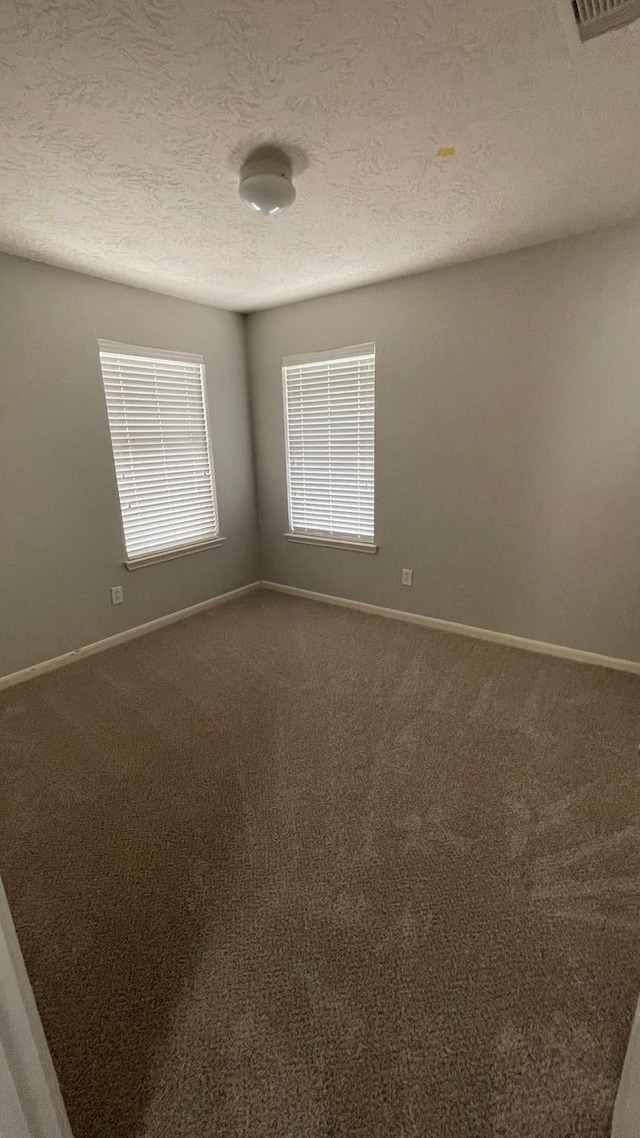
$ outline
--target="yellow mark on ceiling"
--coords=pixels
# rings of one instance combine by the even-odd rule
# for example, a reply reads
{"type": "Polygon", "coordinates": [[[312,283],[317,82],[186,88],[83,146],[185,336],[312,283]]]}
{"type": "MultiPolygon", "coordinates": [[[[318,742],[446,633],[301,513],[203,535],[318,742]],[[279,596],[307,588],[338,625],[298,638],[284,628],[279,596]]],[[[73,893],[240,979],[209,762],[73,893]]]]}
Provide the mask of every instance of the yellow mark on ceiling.
{"type": "Polygon", "coordinates": [[[448,147],[441,147],[437,149],[436,157],[443,159],[454,157],[456,154],[456,150],[454,146],[450,146],[448,147]]]}

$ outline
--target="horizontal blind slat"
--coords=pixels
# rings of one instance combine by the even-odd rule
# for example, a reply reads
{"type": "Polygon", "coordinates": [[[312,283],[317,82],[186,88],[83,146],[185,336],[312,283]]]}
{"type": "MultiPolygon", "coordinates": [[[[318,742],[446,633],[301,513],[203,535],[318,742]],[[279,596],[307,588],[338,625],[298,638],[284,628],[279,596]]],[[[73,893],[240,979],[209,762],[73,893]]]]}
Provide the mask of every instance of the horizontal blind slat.
{"type": "Polygon", "coordinates": [[[130,531],[130,541],[148,545],[150,532],[155,541],[166,536],[176,541],[185,539],[188,534],[190,540],[196,535],[205,538],[212,538],[211,527],[190,519],[172,519],[163,524],[159,522],[155,525],[144,528],[139,527],[130,531]]]}
{"type": "Polygon", "coordinates": [[[203,364],[198,358],[183,359],[168,352],[156,357],[140,349],[130,349],[133,354],[100,348],[100,358],[127,554],[131,557],[189,545],[218,535],[219,527],[206,415],[203,364]]]}
{"type": "Polygon", "coordinates": [[[283,366],[290,527],[295,532],[350,537],[372,542],[374,535],[374,477],[375,353],[350,355],[345,350],[333,359],[310,359],[283,366]]]}

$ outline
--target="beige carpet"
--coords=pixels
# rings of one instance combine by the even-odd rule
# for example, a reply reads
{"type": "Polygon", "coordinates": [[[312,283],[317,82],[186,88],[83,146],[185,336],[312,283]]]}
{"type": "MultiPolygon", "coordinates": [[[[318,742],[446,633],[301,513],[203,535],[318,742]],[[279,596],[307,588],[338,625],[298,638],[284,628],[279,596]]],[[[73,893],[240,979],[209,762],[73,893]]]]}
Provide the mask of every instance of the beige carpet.
{"type": "Polygon", "coordinates": [[[76,1138],[605,1138],[640,980],[640,765],[637,752],[640,684],[633,676],[572,664],[304,601],[259,593],[0,695],[1,867],[76,1138]]]}

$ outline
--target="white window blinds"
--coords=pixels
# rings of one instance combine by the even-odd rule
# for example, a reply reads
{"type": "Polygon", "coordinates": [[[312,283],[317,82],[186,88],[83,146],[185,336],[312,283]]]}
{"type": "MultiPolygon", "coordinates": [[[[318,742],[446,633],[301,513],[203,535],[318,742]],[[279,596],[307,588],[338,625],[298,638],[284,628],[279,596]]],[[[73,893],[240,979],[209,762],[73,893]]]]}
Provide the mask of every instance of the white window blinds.
{"type": "Polygon", "coordinates": [[[204,384],[204,365],[202,357],[134,347],[99,341],[99,349],[123,525],[127,557],[131,562],[204,544],[217,538],[219,530],[212,462],[210,455],[204,384]]]}
{"type": "Polygon", "coordinates": [[[330,537],[368,543],[374,543],[374,421],[375,399],[375,345],[369,344],[311,356],[292,357],[283,360],[289,518],[291,533],[330,537]]]}

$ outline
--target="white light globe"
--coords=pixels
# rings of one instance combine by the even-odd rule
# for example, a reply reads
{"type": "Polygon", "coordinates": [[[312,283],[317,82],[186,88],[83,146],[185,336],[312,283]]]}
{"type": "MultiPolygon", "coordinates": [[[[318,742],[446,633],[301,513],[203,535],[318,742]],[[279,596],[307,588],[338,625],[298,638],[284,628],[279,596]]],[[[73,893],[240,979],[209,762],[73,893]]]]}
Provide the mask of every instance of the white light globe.
{"type": "Polygon", "coordinates": [[[296,191],[292,181],[292,171],[290,159],[277,147],[269,145],[259,147],[246,158],[240,172],[239,195],[242,201],[252,210],[264,216],[275,216],[291,206],[296,197],[296,191]]]}
{"type": "Polygon", "coordinates": [[[296,197],[296,190],[290,179],[285,174],[257,173],[242,179],[239,186],[239,194],[242,201],[254,211],[267,216],[273,216],[286,210],[294,201],[296,197]]]}

